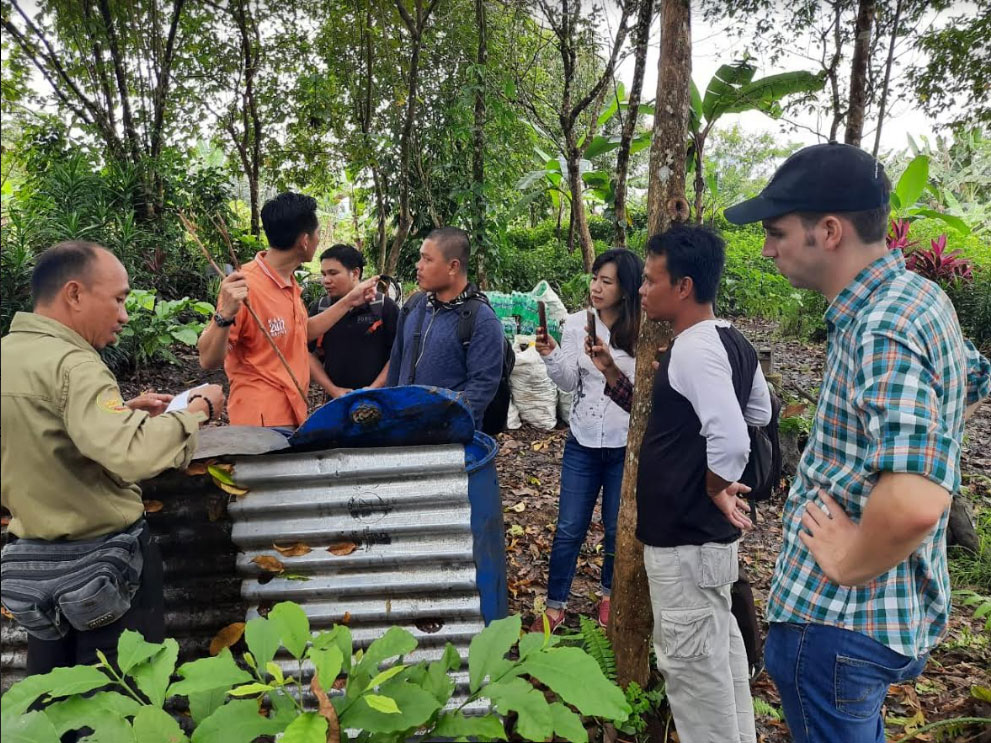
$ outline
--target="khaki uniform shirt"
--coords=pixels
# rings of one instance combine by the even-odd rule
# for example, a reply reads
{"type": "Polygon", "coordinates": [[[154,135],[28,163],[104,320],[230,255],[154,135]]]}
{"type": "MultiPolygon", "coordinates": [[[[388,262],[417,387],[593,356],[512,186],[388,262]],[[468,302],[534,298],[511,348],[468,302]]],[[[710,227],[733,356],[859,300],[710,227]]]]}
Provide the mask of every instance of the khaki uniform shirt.
{"type": "Polygon", "coordinates": [[[135,483],[154,476],[167,469],[187,467],[195,449],[199,424],[206,417],[204,413],[174,412],[152,417],[144,411],[132,411],[123,404],[118,383],[95,349],[77,333],[55,320],[36,314],[16,313],[9,334],[0,341],[0,398],[0,502],[12,515],[8,530],[19,537],[51,540],[92,538],[126,529],[143,515],[141,491],[135,483]]]}

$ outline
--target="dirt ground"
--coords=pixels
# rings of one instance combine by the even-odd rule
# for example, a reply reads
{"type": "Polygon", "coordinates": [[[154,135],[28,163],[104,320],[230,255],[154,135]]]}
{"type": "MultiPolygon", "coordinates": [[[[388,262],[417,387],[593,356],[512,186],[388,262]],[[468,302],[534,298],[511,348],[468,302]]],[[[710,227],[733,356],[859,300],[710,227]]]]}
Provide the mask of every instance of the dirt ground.
{"type": "MultiPolygon", "coordinates": [[[[527,624],[543,606],[549,557],[556,518],[561,458],[567,430],[541,431],[526,427],[499,436],[500,449],[497,459],[506,522],[507,560],[511,611],[522,614],[527,624]]],[[[983,629],[983,620],[973,618],[973,609],[957,605],[951,617],[948,637],[932,656],[924,674],[914,682],[891,687],[885,706],[888,739],[897,740],[926,724],[949,718],[991,716],[991,703],[977,699],[971,692],[977,687],[991,688],[991,634],[983,629]]],[[[804,402],[800,390],[814,398],[819,388],[825,346],[778,339],[772,324],[748,322],[739,325],[757,347],[772,348],[774,371],[780,374],[787,404],[804,402]]],[[[742,543],[741,556],[749,574],[761,619],[775,559],[781,544],[781,497],[761,506],[757,527],[742,543]]],[[[964,484],[978,508],[991,509],[991,404],[985,405],[969,423],[963,453],[964,484]]],[[[595,616],[602,559],[603,529],[597,508],[588,537],[580,555],[569,607],[568,626],[577,627],[579,614],[595,616]]],[[[146,389],[178,391],[205,381],[224,383],[223,372],[202,372],[191,354],[185,354],[182,366],[158,366],[145,369],[121,385],[127,397],[146,389]]],[[[768,703],[770,710],[758,715],[759,740],[765,743],[784,743],[791,738],[780,716],[780,701],[773,683],[764,672],[753,683],[753,694],[768,703]]],[[[991,742],[991,731],[968,727],[919,732],[912,740],[927,741],[991,742]]],[[[317,405],[323,401],[315,393],[310,401],[317,405]]],[[[672,726],[668,741],[678,740],[672,726]]]]}

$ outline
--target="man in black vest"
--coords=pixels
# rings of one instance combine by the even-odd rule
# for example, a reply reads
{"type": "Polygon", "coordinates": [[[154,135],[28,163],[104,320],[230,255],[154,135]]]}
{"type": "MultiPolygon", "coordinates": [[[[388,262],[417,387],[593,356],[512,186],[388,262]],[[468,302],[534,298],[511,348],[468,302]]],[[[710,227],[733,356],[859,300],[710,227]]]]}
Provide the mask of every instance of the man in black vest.
{"type": "Polygon", "coordinates": [[[724,241],[706,228],[684,225],[649,239],[641,296],[647,317],[672,323],[673,339],[659,356],[653,391],[653,411],[641,446],[637,490],[637,538],[644,543],[644,557],[654,614],[654,640],[659,669],[663,674],[680,741],[685,743],[756,742],[747,657],[739,628],[731,612],[731,587],[738,577],[737,545],[742,530],[751,528],[748,503],[737,495],[749,490],[739,483],[751,452],[747,425],[767,425],[771,414],[769,391],[750,343],[726,321],[715,318],[713,302],[724,264],[724,241]]]}

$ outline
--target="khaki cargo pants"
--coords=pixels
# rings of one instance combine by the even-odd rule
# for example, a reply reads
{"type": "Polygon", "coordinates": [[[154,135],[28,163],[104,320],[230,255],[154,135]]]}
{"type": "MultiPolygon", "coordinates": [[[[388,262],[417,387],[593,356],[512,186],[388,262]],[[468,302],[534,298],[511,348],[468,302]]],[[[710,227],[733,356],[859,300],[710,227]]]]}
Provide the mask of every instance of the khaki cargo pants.
{"type": "Polygon", "coordinates": [[[670,548],[644,546],[644,559],[653,610],[655,650],[659,669],[666,680],[666,690],[681,743],[756,743],[754,715],[749,683],[748,663],[742,637],[731,611],[731,586],[738,578],[738,554],[736,542],[729,544],[710,543],[700,546],[689,545],[670,548]]]}

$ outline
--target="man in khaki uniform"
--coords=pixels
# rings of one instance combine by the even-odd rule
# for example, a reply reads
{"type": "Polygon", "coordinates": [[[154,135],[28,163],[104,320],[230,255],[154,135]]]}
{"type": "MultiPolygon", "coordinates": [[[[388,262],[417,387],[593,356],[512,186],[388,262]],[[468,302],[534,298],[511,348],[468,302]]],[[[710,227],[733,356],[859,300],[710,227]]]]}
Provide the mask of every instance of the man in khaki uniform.
{"type": "MultiPolygon", "coordinates": [[[[162,414],[172,396],[148,393],[124,403],[117,382],[97,351],[114,342],[129,318],[123,306],[129,290],[127,272],[112,253],[92,243],[70,242],[57,245],[39,255],[32,277],[33,312],[16,313],[8,335],[0,341],[0,395],[2,399],[0,451],[0,500],[11,515],[9,530],[12,546],[34,544],[54,557],[79,542],[128,532],[138,535],[143,558],[137,590],[123,616],[109,624],[81,632],[68,624],[58,609],[53,609],[57,631],[66,633],[59,639],[42,639],[29,633],[27,674],[44,673],[54,667],[94,663],[97,650],[114,656],[119,635],[126,629],[140,630],[149,640],[161,641],[165,632],[161,558],[144,522],[142,496],[136,483],[168,469],[186,467],[194,452],[199,426],[222,411],[225,396],[217,384],[199,390],[184,411],[162,414]]],[[[4,568],[11,566],[9,548],[5,549],[4,568]]]]}

